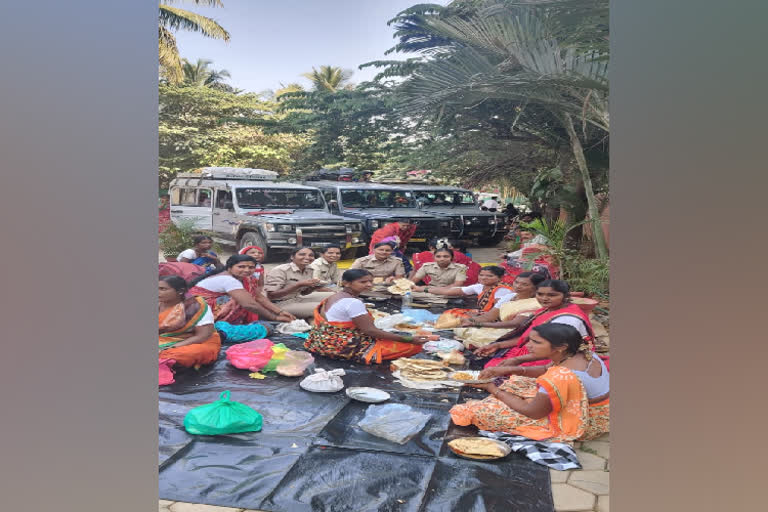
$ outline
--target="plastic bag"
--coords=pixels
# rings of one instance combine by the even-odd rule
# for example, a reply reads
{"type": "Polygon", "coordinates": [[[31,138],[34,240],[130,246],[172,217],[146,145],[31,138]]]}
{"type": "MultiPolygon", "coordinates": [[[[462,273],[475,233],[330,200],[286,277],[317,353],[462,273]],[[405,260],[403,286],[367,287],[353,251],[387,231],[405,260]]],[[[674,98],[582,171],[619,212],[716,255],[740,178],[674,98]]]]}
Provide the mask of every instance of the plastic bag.
{"type": "Polygon", "coordinates": [[[226,352],[226,358],[233,366],[239,369],[246,369],[255,372],[259,371],[269,362],[273,355],[272,342],[266,339],[262,339],[230,346],[226,352]]]}
{"type": "Polygon", "coordinates": [[[358,424],[361,429],[370,434],[402,445],[406,443],[425,427],[431,416],[416,411],[407,405],[400,404],[370,405],[363,418],[358,424]]]}
{"type": "Polygon", "coordinates": [[[419,323],[433,323],[437,321],[439,315],[426,310],[420,309],[403,309],[403,315],[407,320],[412,321],[419,323]]]}
{"type": "Polygon", "coordinates": [[[375,320],[374,323],[375,327],[384,330],[393,329],[395,325],[402,323],[407,323],[406,318],[404,314],[394,314],[396,315],[391,315],[381,318],[375,320]]]}
{"type": "Polygon", "coordinates": [[[340,376],[345,375],[344,369],[336,369],[328,371],[320,369],[316,369],[314,374],[310,375],[300,382],[300,387],[308,391],[317,392],[335,392],[340,390],[345,386],[340,376]]]}
{"type": "Polygon", "coordinates": [[[174,371],[171,367],[177,362],[173,359],[162,358],[164,359],[159,359],[159,386],[174,384],[175,380],[174,375],[174,371]]]}
{"type": "Polygon", "coordinates": [[[231,324],[227,322],[219,321],[214,323],[214,327],[219,333],[224,343],[236,343],[255,340],[265,339],[268,334],[267,328],[263,325],[258,323],[239,325],[231,324]]]}
{"type": "Polygon", "coordinates": [[[314,363],[314,357],[309,352],[303,351],[289,351],[285,353],[285,357],[277,364],[276,371],[279,374],[284,376],[295,377],[303,375],[305,371],[310,365],[314,363]]]}
{"type": "Polygon", "coordinates": [[[290,334],[304,332],[308,331],[312,328],[305,320],[301,319],[297,319],[287,323],[282,323],[277,326],[276,330],[280,333],[286,334],[290,334]]]}
{"type": "Polygon", "coordinates": [[[218,401],[191,409],[184,418],[184,427],[188,433],[199,435],[217,435],[261,431],[263,420],[261,414],[245,404],[230,400],[230,390],[222,392],[218,401]]]}
{"type": "Polygon", "coordinates": [[[268,363],[262,368],[261,372],[273,372],[276,368],[279,363],[284,359],[285,355],[289,350],[283,343],[280,343],[272,346],[273,354],[268,363]]]}

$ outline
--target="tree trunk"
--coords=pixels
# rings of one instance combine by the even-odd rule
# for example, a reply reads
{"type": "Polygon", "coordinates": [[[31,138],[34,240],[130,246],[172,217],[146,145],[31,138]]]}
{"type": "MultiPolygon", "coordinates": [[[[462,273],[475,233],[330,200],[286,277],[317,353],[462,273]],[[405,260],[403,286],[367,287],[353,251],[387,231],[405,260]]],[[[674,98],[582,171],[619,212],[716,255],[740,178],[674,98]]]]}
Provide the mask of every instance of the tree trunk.
{"type": "Polygon", "coordinates": [[[563,124],[568,134],[575,159],[581,175],[585,190],[588,207],[588,219],[590,219],[593,227],[592,231],[596,254],[601,259],[607,259],[608,255],[608,251],[603,234],[601,219],[592,185],[592,183],[582,145],[575,130],[570,114],[566,113],[562,113],[563,124]]]}

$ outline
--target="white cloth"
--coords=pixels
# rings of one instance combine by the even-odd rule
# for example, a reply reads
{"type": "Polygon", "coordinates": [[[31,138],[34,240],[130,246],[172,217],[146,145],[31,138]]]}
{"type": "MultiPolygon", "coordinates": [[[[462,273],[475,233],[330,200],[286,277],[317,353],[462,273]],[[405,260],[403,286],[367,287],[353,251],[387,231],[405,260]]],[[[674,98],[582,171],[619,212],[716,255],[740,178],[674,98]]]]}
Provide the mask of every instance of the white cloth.
{"type": "Polygon", "coordinates": [[[351,319],[367,314],[367,310],[364,304],[361,300],[353,298],[343,298],[332,304],[325,313],[326,319],[331,322],[348,322],[353,320],[351,319]]]}
{"type": "MultiPolygon", "coordinates": [[[[461,287],[462,292],[466,295],[480,295],[483,291],[483,284],[477,283],[469,286],[461,287]]],[[[495,294],[494,306],[500,305],[500,301],[504,298],[508,296],[514,296],[514,292],[506,288],[500,288],[495,294]]]]}
{"type": "Polygon", "coordinates": [[[197,257],[197,255],[194,249],[188,249],[183,251],[177,256],[177,260],[181,260],[183,258],[191,260],[195,260],[197,257]]]}
{"type": "MultiPolygon", "coordinates": [[[[512,300],[516,297],[517,293],[513,292],[512,293],[504,295],[497,299],[493,307],[495,308],[499,308],[504,304],[512,300]]],[[[502,292],[499,292],[501,291],[497,292],[497,296],[502,292]]]]}
{"type": "Polygon", "coordinates": [[[204,279],[195,285],[216,293],[228,293],[233,290],[244,289],[243,284],[231,275],[222,273],[204,279]]]}
{"type": "Polygon", "coordinates": [[[561,315],[549,321],[548,323],[554,323],[561,324],[570,325],[577,329],[582,337],[589,336],[586,326],[583,320],[576,316],[572,315],[561,315]]]}
{"type": "Polygon", "coordinates": [[[206,311],[199,321],[194,326],[201,326],[210,325],[214,324],[214,316],[212,311],[209,306],[206,311]]]}

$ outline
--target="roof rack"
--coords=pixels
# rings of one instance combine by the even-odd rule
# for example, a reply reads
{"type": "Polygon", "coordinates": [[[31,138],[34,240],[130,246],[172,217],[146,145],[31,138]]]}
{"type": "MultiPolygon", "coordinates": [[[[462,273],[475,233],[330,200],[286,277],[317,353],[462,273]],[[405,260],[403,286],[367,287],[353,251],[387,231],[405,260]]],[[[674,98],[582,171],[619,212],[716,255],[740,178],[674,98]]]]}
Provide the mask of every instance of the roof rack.
{"type": "Polygon", "coordinates": [[[385,178],[378,180],[374,181],[375,183],[390,184],[409,184],[432,185],[439,185],[435,181],[416,179],[390,178],[385,178]]]}
{"type": "Polygon", "coordinates": [[[204,167],[188,173],[182,173],[176,174],[178,178],[218,179],[238,180],[259,181],[272,181],[279,176],[278,172],[261,169],[226,167],[204,167]]]}

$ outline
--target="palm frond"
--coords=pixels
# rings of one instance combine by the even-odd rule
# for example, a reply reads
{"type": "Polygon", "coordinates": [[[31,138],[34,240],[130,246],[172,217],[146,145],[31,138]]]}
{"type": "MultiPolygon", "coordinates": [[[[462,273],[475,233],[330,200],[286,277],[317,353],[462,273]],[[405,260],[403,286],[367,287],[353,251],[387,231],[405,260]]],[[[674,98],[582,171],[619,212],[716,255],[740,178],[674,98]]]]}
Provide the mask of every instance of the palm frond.
{"type": "Polygon", "coordinates": [[[211,38],[229,41],[230,37],[229,33],[214,20],[187,10],[160,4],[160,22],[161,26],[174,30],[181,29],[200,33],[211,38]]]}
{"type": "Polygon", "coordinates": [[[171,32],[160,25],[159,30],[159,63],[162,75],[169,83],[176,84],[180,83],[184,77],[182,66],[179,56],[175,38],[171,32]]]}

